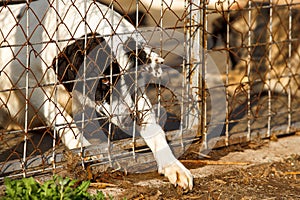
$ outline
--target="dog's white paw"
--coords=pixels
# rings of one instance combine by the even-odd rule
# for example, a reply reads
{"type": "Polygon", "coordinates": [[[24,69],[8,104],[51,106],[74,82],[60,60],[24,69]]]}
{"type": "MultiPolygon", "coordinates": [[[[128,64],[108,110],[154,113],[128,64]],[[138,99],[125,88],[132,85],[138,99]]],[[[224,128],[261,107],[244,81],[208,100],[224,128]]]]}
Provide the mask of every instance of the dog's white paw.
{"type": "Polygon", "coordinates": [[[165,175],[174,186],[178,186],[177,185],[181,187],[185,190],[192,190],[193,186],[193,177],[190,171],[183,166],[183,164],[177,160],[177,161],[171,164],[166,166],[159,171],[159,173],[161,173],[165,175]]]}

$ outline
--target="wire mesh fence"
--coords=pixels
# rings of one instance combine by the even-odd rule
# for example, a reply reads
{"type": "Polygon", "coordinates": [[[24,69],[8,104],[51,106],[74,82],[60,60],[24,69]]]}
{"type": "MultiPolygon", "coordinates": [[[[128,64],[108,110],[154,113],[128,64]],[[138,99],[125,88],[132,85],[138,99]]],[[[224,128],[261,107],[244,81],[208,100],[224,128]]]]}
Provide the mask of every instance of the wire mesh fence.
{"type": "Polygon", "coordinates": [[[240,132],[246,132],[246,140],[256,137],[268,137],[274,134],[281,134],[293,132],[299,127],[298,121],[299,103],[298,97],[299,79],[299,69],[297,60],[299,59],[299,44],[298,31],[299,16],[298,3],[288,4],[287,2],[276,4],[278,2],[261,2],[249,1],[244,8],[221,13],[212,21],[211,32],[211,46],[208,48],[217,55],[222,52],[226,54],[222,67],[224,72],[224,81],[227,89],[228,109],[228,116],[226,126],[226,132],[229,137],[234,134],[240,132]]]}
{"type": "Polygon", "coordinates": [[[53,1],[41,0],[17,4],[13,1],[4,2],[0,10],[1,25],[0,34],[1,78],[0,97],[1,103],[0,118],[1,132],[0,143],[1,147],[0,178],[52,172],[56,173],[71,164],[103,168],[112,167],[132,172],[142,172],[156,168],[152,153],[141,136],[143,127],[148,123],[156,124],[163,129],[174,153],[179,156],[186,151],[192,142],[199,142],[199,151],[269,137],[273,135],[290,134],[299,129],[299,91],[298,14],[297,4],[250,1],[240,6],[235,0],[232,7],[222,7],[222,2],[186,1],[80,1],[53,1]]]}

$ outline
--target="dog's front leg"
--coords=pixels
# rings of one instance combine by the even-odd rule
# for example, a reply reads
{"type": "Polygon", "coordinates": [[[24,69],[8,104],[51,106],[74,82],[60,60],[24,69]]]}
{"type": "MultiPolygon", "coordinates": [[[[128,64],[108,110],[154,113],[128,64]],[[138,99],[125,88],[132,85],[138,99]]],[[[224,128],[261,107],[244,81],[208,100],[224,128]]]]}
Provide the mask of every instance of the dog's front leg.
{"type": "MultiPolygon", "coordinates": [[[[53,127],[53,129],[57,131],[62,141],[69,149],[73,149],[78,148],[82,146],[89,146],[90,144],[82,134],[81,132],[75,125],[73,118],[69,115],[64,107],[54,100],[54,97],[50,95],[53,94],[53,88],[49,87],[47,88],[36,88],[30,91],[30,98],[29,100],[32,106],[34,106],[38,113],[44,120],[48,125],[53,127]]],[[[60,95],[65,95],[67,94],[61,93],[57,93],[60,95]]],[[[63,91],[66,92],[68,91],[63,91]]]]}
{"type": "MultiPolygon", "coordinates": [[[[166,140],[165,133],[161,127],[161,126],[157,124],[155,114],[149,99],[142,90],[139,90],[136,103],[138,115],[141,120],[140,129],[140,133],[143,138],[153,153],[158,166],[158,171],[166,176],[172,184],[180,186],[185,189],[192,189],[193,185],[193,177],[189,170],[184,167],[175,157],[172,152],[166,140]]],[[[112,116],[111,121],[113,123],[121,128],[125,128],[123,122],[125,121],[126,115],[123,113],[130,112],[128,108],[134,107],[134,103],[131,98],[131,96],[123,78],[121,78],[120,83],[120,91],[115,93],[113,96],[113,100],[110,105],[107,103],[97,106],[97,111],[103,113],[108,116],[112,116]],[[111,110],[113,113],[108,112],[111,110]]]]}
{"type": "Polygon", "coordinates": [[[139,96],[137,104],[139,114],[141,117],[141,128],[140,133],[146,143],[152,151],[157,162],[158,167],[158,171],[166,176],[172,184],[177,185],[185,189],[192,189],[193,185],[193,177],[189,170],[184,167],[183,164],[178,161],[173,154],[166,140],[165,132],[163,130],[160,125],[157,124],[154,111],[150,102],[144,92],[140,92],[139,96]]]}

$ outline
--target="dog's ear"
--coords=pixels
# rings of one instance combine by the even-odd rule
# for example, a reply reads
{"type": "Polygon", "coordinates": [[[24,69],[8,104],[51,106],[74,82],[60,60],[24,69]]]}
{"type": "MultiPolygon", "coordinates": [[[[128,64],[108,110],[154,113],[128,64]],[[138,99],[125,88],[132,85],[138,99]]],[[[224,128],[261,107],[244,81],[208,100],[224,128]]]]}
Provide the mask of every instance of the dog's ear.
{"type": "Polygon", "coordinates": [[[78,71],[84,60],[84,50],[88,54],[100,44],[105,42],[104,38],[103,37],[99,37],[99,34],[95,33],[91,33],[87,34],[87,43],[85,48],[85,45],[84,36],[83,36],[64,48],[54,60],[53,59],[52,65],[53,69],[58,72],[57,77],[58,75],[58,80],[64,85],[67,90],[67,91],[72,92],[74,84],[72,81],[76,78],[78,71]],[[58,67],[58,69],[55,68],[58,67]]]}
{"type": "Polygon", "coordinates": [[[145,26],[147,23],[147,15],[143,12],[139,10],[138,12],[134,11],[124,15],[125,19],[135,26],[136,24],[136,20],[137,20],[136,16],[138,16],[138,26],[145,26]]]}

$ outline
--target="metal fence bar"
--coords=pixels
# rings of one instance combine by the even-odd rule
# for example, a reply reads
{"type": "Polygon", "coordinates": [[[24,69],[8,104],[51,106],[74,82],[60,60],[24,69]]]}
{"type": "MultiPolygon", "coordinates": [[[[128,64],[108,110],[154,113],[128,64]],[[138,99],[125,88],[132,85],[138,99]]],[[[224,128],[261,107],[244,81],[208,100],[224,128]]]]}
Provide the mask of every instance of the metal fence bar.
{"type": "MultiPolygon", "coordinates": [[[[52,171],[55,172],[56,170],[56,141],[59,136],[57,129],[54,129],[53,132],[52,149],[52,156],[51,160],[52,164],[52,171]]],[[[56,87],[55,89],[54,100],[57,105],[58,102],[58,93],[56,87]]],[[[55,41],[58,42],[60,37],[59,31],[56,31],[55,34],[55,41]]],[[[59,12],[60,6],[59,8],[59,3],[57,0],[55,3],[55,10],[59,12]]],[[[56,22],[55,24],[57,28],[59,24],[59,17],[60,16],[56,15],[56,22]]],[[[56,62],[55,71],[56,74],[58,74],[58,68],[59,70],[58,62],[56,62]]],[[[59,84],[59,82],[58,77],[55,77],[55,84],[59,84]]],[[[59,114],[57,108],[55,111],[55,115],[57,116],[59,114]]],[[[59,55],[59,51],[60,50],[56,49],[56,55],[59,55]]],[[[57,125],[58,124],[57,117],[55,120],[55,125],[57,125]]],[[[57,59],[59,58],[54,58],[57,59]]]]}
{"type": "MultiPolygon", "coordinates": [[[[228,56],[226,58],[225,75],[225,83],[226,101],[226,108],[225,113],[226,111],[225,128],[225,145],[228,146],[229,144],[229,135],[230,137],[229,130],[229,123],[231,123],[229,117],[230,116],[229,111],[229,104],[230,106],[229,99],[229,94],[228,87],[227,87],[229,84],[229,70],[230,60],[228,56]]],[[[230,48],[229,43],[230,45],[230,27],[228,23],[226,26],[226,48],[228,49],[230,48]]],[[[226,13],[225,14],[226,19],[229,23],[230,19],[230,13],[228,12],[226,13]]],[[[229,1],[231,0],[228,0],[228,5],[229,3],[229,1]]]]}
{"type": "MultiPolygon", "coordinates": [[[[24,134],[24,138],[23,157],[22,163],[23,173],[24,178],[26,175],[27,155],[26,157],[27,151],[28,133],[28,123],[29,119],[28,115],[29,105],[29,78],[30,60],[30,52],[31,54],[29,43],[28,41],[26,44],[26,69],[25,90],[25,115],[24,134]]],[[[27,17],[26,24],[26,34],[27,38],[30,34],[29,29],[30,28],[29,13],[30,9],[29,8],[29,1],[27,1],[26,4],[27,4],[26,17],[27,17]]]]}
{"type": "MultiPolygon", "coordinates": [[[[272,99],[271,88],[269,88],[268,91],[268,124],[267,135],[270,136],[271,134],[271,128],[272,110],[271,112],[272,106],[272,102],[271,104],[272,99]]],[[[269,35],[269,39],[270,45],[273,41],[273,34],[272,36],[273,31],[272,27],[273,23],[272,24],[273,10],[273,6],[271,6],[270,9],[270,13],[269,18],[270,16],[269,23],[269,27],[270,31],[269,35]]],[[[270,75],[272,68],[271,63],[270,63],[272,59],[272,48],[269,48],[269,56],[268,54],[269,59],[269,63],[268,67],[269,71],[267,74],[268,85],[270,86],[271,84],[271,75],[270,75]]],[[[272,5],[273,1],[274,0],[270,0],[270,4],[272,5]]]]}
{"type": "MultiPolygon", "coordinates": [[[[248,28],[249,26],[248,35],[248,46],[247,69],[247,74],[248,82],[251,76],[251,54],[250,56],[251,48],[251,39],[252,35],[251,30],[251,25],[252,15],[251,17],[252,11],[252,0],[249,0],[248,3],[249,8],[248,13],[248,28]]],[[[251,85],[247,90],[247,127],[248,132],[247,136],[247,140],[250,141],[251,139],[251,102],[251,85]]]]}
{"type": "MultiPolygon", "coordinates": [[[[288,38],[289,42],[288,47],[288,58],[290,59],[292,56],[292,27],[292,10],[293,6],[289,6],[288,9],[289,9],[288,26],[288,38]]],[[[291,89],[289,85],[287,89],[288,97],[288,123],[287,132],[290,132],[292,121],[292,107],[291,109],[292,103],[292,98],[291,89]]],[[[291,72],[292,68],[290,62],[288,62],[287,67],[289,70],[289,72],[288,77],[290,81],[292,79],[291,74],[291,72]]]]}
{"type": "MultiPolygon", "coordinates": [[[[108,149],[108,158],[110,167],[112,167],[113,166],[112,155],[111,156],[112,146],[111,141],[113,129],[112,131],[112,121],[111,117],[108,117],[108,121],[109,125],[108,130],[107,145],[108,143],[107,151],[108,149]]],[[[110,95],[109,102],[110,102],[109,109],[109,113],[112,113],[112,101],[113,103],[112,95],[113,87],[114,86],[110,85],[110,92],[109,90],[110,95]]],[[[110,73],[109,80],[111,84],[113,81],[113,73],[112,64],[110,64],[110,66],[109,64],[110,70],[109,75],[110,73]]],[[[112,14],[110,21],[111,19],[112,24],[114,24],[114,18],[112,14]]],[[[110,6],[112,10],[111,13],[114,9],[114,6],[111,2],[110,6]]],[[[114,40],[111,40],[111,46],[115,45],[114,42],[114,40]]],[[[111,55],[113,55],[113,49],[111,49],[111,55]]],[[[113,30],[111,30],[111,35],[113,35],[113,30]]],[[[133,146],[132,148],[134,148],[133,146]]]]}

